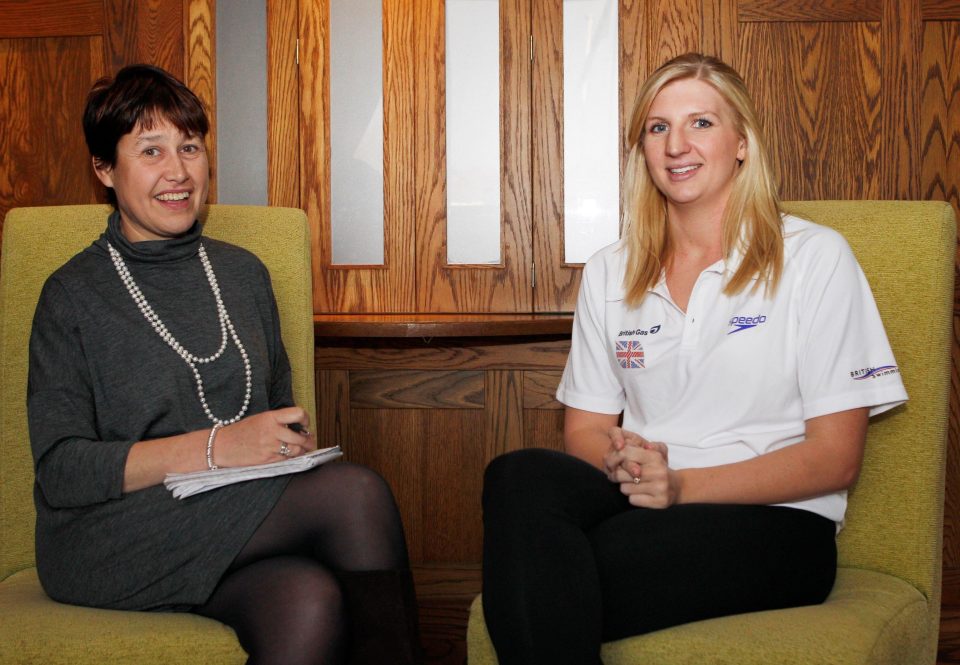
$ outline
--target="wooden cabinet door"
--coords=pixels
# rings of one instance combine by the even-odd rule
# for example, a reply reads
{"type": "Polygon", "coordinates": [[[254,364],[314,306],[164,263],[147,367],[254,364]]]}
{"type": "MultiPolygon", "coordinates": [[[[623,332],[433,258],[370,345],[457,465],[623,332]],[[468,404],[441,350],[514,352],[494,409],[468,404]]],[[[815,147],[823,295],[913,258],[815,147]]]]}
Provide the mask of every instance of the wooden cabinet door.
{"type": "Polygon", "coordinates": [[[444,4],[441,0],[417,3],[417,123],[416,154],[417,308],[423,312],[530,312],[532,307],[531,292],[533,273],[532,220],[530,78],[530,0],[499,0],[500,42],[500,264],[486,266],[452,265],[447,262],[446,174],[444,122],[444,62],[446,50],[444,4]]]}
{"type": "MultiPolygon", "coordinates": [[[[384,259],[382,265],[335,265],[331,237],[330,90],[330,0],[300,0],[297,15],[299,43],[299,139],[280,138],[271,145],[271,153],[296,155],[288,146],[291,140],[299,141],[300,182],[299,199],[314,229],[314,300],[317,313],[528,312],[531,308],[531,231],[529,83],[529,5],[527,0],[501,0],[501,162],[501,264],[480,266],[446,264],[446,201],[444,111],[444,0],[382,0],[383,151],[384,197],[383,229],[384,259]]],[[[271,0],[271,51],[284,40],[294,14],[284,0],[271,0]]],[[[271,81],[280,82],[291,63],[282,56],[270,64],[271,81]]],[[[276,116],[270,126],[281,127],[284,121],[276,116]]]]}

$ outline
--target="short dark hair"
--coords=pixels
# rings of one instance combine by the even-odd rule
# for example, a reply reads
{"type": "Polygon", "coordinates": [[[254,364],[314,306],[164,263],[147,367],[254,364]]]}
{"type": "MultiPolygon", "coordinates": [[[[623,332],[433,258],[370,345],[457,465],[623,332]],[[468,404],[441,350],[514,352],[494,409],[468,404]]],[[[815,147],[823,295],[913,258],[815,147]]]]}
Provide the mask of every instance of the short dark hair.
{"type": "MultiPolygon", "coordinates": [[[[115,167],[118,141],[139,125],[146,129],[152,129],[156,122],[168,121],[186,135],[205,137],[209,129],[209,122],[202,103],[194,93],[174,76],[159,67],[143,64],[136,64],[122,68],[113,78],[105,77],[98,80],[91,88],[83,115],[83,128],[88,149],[98,167],[115,167]]],[[[116,205],[115,192],[107,187],[107,196],[110,203],[116,205]]]]}

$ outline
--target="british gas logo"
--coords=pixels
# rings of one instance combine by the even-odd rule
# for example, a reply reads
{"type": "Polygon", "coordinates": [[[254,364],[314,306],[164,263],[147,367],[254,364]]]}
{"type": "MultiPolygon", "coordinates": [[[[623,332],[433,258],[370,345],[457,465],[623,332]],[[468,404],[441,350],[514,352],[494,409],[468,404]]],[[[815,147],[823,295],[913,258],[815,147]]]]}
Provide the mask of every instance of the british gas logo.
{"type": "Polygon", "coordinates": [[[727,334],[732,334],[753,328],[766,322],[767,318],[765,315],[760,314],[755,316],[735,316],[730,319],[729,324],[731,328],[727,334]]]}

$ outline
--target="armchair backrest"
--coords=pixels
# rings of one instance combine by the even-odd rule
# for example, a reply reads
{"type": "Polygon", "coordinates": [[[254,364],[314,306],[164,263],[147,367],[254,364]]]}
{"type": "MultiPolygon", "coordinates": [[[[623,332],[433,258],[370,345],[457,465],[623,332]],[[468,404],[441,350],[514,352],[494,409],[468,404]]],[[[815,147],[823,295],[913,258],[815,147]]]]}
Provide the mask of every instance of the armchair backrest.
{"type": "Polygon", "coordinates": [[[945,460],[947,434],[956,231],[954,211],[948,203],[933,202],[877,201],[811,201],[785,203],[788,211],[840,231],[847,238],[870,283],[910,399],[906,404],[871,420],[861,476],[850,494],[846,525],[839,538],[839,565],[886,572],[909,581],[939,607],[941,574],[945,460]]]}
{"type": "MultiPolygon", "coordinates": [[[[0,262],[0,579],[34,565],[35,512],[33,498],[34,473],[27,426],[26,395],[29,339],[34,311],[44,281],[56,269],[94,240],[103,232],[110,209],[103,204],[12,209],[7,215],[3,227],[2,258],[0,262]]],[[[249,206],[211,205],[204,211],[205,235],[239,245],[255,253],[268,267],[280,314],[282,335],[292,368],[295,400],[315,417],[313,320],[309,231],[304,213],[299,209],[249,206]]]]}

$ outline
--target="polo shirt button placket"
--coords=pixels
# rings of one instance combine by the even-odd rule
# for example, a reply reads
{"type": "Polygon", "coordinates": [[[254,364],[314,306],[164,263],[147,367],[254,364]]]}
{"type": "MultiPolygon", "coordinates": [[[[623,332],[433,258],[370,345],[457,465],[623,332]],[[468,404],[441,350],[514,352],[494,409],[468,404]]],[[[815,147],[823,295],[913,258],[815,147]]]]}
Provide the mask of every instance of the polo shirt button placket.
{"type": "Polygon", "coordinates": [[[700,318],[699,303],[701,299],[699,296],[702,290],[701,285],[703,274],[701,274],[694,286],[690,296],[684,318],[684,325],[681,346],[684,352],[688,353],[693,351],[697,346],[699,339],[699,331],[700,327],[696,319],[700,318]]]}

